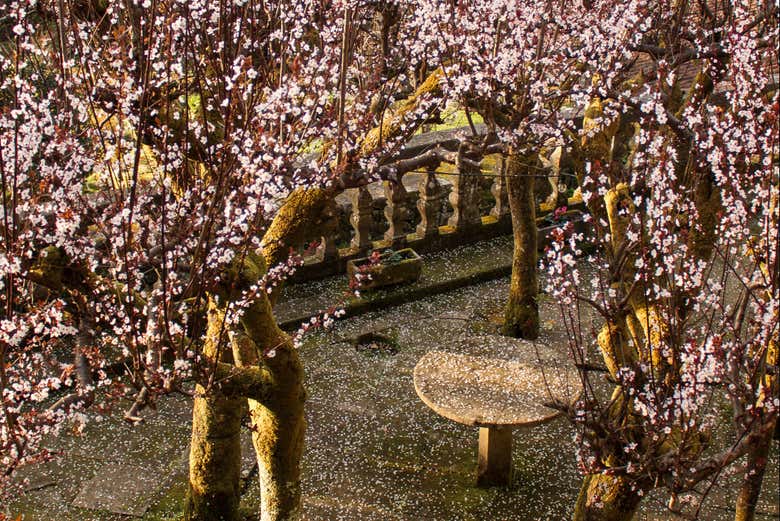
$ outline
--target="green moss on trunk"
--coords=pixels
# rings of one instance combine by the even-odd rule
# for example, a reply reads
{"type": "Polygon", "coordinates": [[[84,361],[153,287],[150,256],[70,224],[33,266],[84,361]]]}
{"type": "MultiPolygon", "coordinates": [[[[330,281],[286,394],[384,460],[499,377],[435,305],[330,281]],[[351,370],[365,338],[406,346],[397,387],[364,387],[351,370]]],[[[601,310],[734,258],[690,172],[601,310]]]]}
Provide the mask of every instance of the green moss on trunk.
{"type": "Polygon", "coordinates": [[[297,350],[290,345],[288,349],[281,350],[270,362],[271,371],[277,375],[278,388],[272,398],[265,403],[248,400],[251,420],[253,428],[253,444],[257,455],[262,503],[261,521],[293,521],[300,517],[301,492],[300,487],[300,463],[304,445],[305,423],[303,408],[305,397],[303,386],[303,369],[297,355],[297,350]]]}
{"type": "Polygon", "coordinates": [[[641,488],[635,487],[624,477],[596,474],[586,476],[583,482],[575,508],[573,521],[630,521],[638,508],[642,496],[638,494],[641,488]]]}
{"type": "MultiPolygon", "coordinates": [[[[239,519],[238,511],[240,495],[239,483],[240,471],[240,424],[244,409],[244,399],[226,398],[213,394],[209,397],[197,397],[193,406],[193,424],[189,470],[189,484],[185,507],[184,521],[233,521],[239,519]]],[[[201,393],[205,390],[198,385],[196,392],[201,393]]]]}
{"type": "Polygon", "coordinates": [[[535,215],[534,186],[534,178],[529,171],[529,166],[536,163],[537,159],[535,155],[528,157],[512,154],[507,159],[507,177],[508,193],[514,237],[514,246],[509,298],[506,308],[504,325],[501,331],[506,335],[528,339],[536,339],[539,333],[539,320],[537,296],[538,290],[537,271],[537,228],[535,215]]]}
{"type": "MultiPolygon", "coordinates": [[[[273,391],[263,402],[248,400],[249,412],[253,433],[253,442],[258,462],[261,497],[261,521],[290,521],[300,518],[300,465],[303,449],[305,429],[304,409],[305,393],[303,385],[304,372],[297,350],[288,337],[278,326],[273,315],[270,300],[262,294],[245,312],[241,322],[247,335],[255,345],[266,351],[273,350],[274,355],[263,359],[262,364],[269,374],[269,381],[273,382],[273,391]]],[[[247,261],[257,263],[259,272],[265,271],[264,259],[250,255],[247,261]]]]}
{"type": "MultiPolygon", "coordinates": [[[[246,413],[246,403],[244,398],[226,397],[213,388],[208,393],[203,386],[197,384],[193,410],[193,420],[189,467],[189,484],[184,517],[185,521],[233,521],[239,519],[240,484],[240,436],[241,420],[246,413]]],[[[207,339],[204,348],[204,354],[208,357],[219,357],[221,361],[232,362],[232,357],[228,349],[217,350],[217,342],[224,316],[211,299],[209,306],[207,339]]]]}

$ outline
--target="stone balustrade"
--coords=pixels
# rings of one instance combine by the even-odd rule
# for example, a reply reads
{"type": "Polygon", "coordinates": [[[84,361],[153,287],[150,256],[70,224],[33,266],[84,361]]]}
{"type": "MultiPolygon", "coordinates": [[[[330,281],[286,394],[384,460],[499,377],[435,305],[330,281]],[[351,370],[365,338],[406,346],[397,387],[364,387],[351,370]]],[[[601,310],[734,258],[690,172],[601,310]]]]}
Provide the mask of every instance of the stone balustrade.
{"type": "MultiPolygon", "coordinates": [[[[364,256],[373,249],[412,247],[418,254],[441,250],[512,233],[503,158],[498,156],[487,158],[478,169],[468,161],[456,161],[454,171],[438,171],[431,169],[405,174],[400,184],[386,181],[376,182],[364,187],[347,190],[336,199],[339,224],[331,235],[323,237],[315,255],[308,259],[292,279],[300,281],[314,279],[345,272],[347,260],[364,256]]],[[[457,144],[465,129],[456,129],[417,136],[397,155],[398,159],[415,156],[436,145],[452,146],[457,144]]]]}

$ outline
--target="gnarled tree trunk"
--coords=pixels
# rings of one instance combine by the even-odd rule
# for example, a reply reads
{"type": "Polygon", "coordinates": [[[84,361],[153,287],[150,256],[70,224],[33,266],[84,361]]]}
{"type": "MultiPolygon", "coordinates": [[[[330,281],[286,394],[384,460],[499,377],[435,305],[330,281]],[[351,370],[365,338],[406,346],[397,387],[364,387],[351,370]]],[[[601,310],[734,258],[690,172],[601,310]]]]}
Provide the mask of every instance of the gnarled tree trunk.
{"type": "Polygon", "coordinates": [[[248,399],[253,441],[258,461],[262,508],[261,521],[292,521],[300,518],[300,462],[303,451],[305,428],[304,408],[305,392],[303,385],[303,369],[297,350],[289,338],[277,325],[274,319],[269,299],[263,294],[243,316],[242,321],[245,330],[254,343],[270,353],[262,362],[273,385],[273,392],[264,400],[248,399]]]}
{"type": "MultiPolygon", "coordinates": [[[[193,411],[193,431],[190,471],[190,489],[185,510],[187,521],[233,520],[237,517],[239,462],[238,428],[247,403],[253,431],[253,442],[258,461],[261,490],[261,521],[290,521],[300,517],[300,464],[305,434],[303,370],[297,351],[287,335],[278,328],[271,308],[278,295],[278,286],[270,296],[263,291],[241,317],[242,331],[229,331],[232,337],[246,335],[247,342],[232,342],[233,355],[216,349],[216,340],[204,350],[207,357],[220,356],[221,363],[217,364],[220,386],[209,390],[209,396],[197,398],[193,411]],[[259,357],[261,350],[269,356],[259,357]]],[[[237,273],[222,278],[234,282],[219,299],[223,306],[237,295],[236,290],[257,283],[269,267],[285,261],[290,250],[317,236],[323,224],[330,218],[328,208],[340,187],[328,189],[299,188],[289,196],[263,237],[262,255],[252,253],[245,257],[237,273]]],[[[423,98],[438,91],[443,77],[438,69],[406,100],[384,119],[382,125],[368,133],[360,145],[360,155],[368,155],[383,143],[405,129],[406,118],[423,98]]],[[[209,314],[209,338],[219,339],[225,308],[209,314]]],[[[200,385],[197,390],[202,393],[206,389],[200,385]]]]}
{"type": "Polygon", "coordinates": [[[261,517],[262,521],[293,521],[300,517],[301,492],[300,485],[300,463],[303,452],[305,428],[304,408],[305,392],[303,386],[303,370],[295,348],[288,342],[267,365],[275,377],[277,384],[273,397],[264,403],[249,399],[249,408],[253,431],[253,443],[258,461],[262,508],[261,517]]]}
{"type": "Polygon", "coordinates": [[[256,282],[266,270],[263,256],[249,253],[235,272],[225,274],[224,281],[231,281],[230,287],[221,289],[218,300],[210,297],[205,357],[216,361],[213,385],[207,390],[201,381],[193,412],[193,432],[190,462],[190,483],[185,515],[187,521],[231,521],[238,518],[240,458],[240,425],[248,407],[260,471],[261,495],[261,517],[263,521],[295,520],[300,516],[300,459],[302,454],[305,425],[303,406],[305,395],[303,387],[303,369],[294,346],[276,324],[267,294],[262,291],[240,317],[240,326],[229,326],[225,319],[225,311],[238,292],[256,282]],[[267,354],[263,358],[260,349],[267,354]]]}
{"type": "Polygon", "coordinates": [[[774,429],[768,431],[766,435],[757,441],[756,445],[752,447],[747,456],[747,464],[746,471],[737,499],[736,506],[735,521],[752,521],[755,519],[756,507],[761,490],[774,429]]]}

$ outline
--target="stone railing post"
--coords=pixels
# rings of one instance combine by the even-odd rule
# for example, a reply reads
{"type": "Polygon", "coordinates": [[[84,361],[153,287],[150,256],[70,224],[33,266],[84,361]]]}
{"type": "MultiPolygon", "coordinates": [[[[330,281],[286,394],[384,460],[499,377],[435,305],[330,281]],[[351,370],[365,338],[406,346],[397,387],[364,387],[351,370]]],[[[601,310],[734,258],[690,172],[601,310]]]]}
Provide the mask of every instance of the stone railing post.
{"type": "Polygon", "coordinates": [[[370,233],[372,222],[372,197],[367,187],[360,187],[351,194],[352,209],[350,219],[351,224],[355,232],[351,242],[351,246],[362,251],[366,251],[371,248],[372,244],[370,237],[370,233]]]}
{"type": "Polygon", "coordinates": [[[442,200],[444,196],[444,192],[435,174],[435,168],[429,168],[426,173],[425,177],[421,179],[418,189],[419,199],[418,197],[417,206],[421,219],[416,229],[416,233],[419,237],[424,238],[435,236],[439,234],[439,220],[441,213],[442,200]]]}
{"type": "Polygon", "coordinates": [[[481,171],[478,165],[466,160],[465,151],[465,146],[461,145],[458,152],[456,163],[457,172],[449,200],[453,208],[453,212],[449,219],[448,224],[454,228],[456,232],[470,230],[481,225],[481,220],[479,204],[480,200],[480,185],[481,171]]]}
{"type": "Polygon", "coordinates": [[[491,188],[491,193],[496,201],[489,214],[500,221],[510,214],[508,199],[508,191],[506,175],[506,159],[501,155],[496,161],[494,168],[494,179],[491,188]]]}
{"type": "MultiPolygon", "coordinates": [[[[565,196],[566,186],[561,173],[561,169],[564,156],[564,152],[563,147],[558,146],[545,155],[540,154],[540,162],[547,176],[544,180],[538,178],[535,184],[535,193],[542,195],[544,200],[540,201],[553,208],[557,208],[562,206],[566,206],[567,200],[565,196]]],[[[535,198],[540,199],[538,194],[535,198]]]]}
{"type": "Polygon", "coordinates": [[[387,203],[384,210],[384,214],[387,220],[389,226],[384,235],[385,239],[390,241],[392,248],[397,249],[406,245],[406,234],[404,228],[404,222],[407,212],[405,208],[405,204],[407,197],[407,193],[401,181],[396,182],[384,181],[384,189],[387,203]]]}
{"type": "Polygon", "coordinates": [[[320,261],[325,262],[337,259],[339,254],[335,238],[332,234],[330,235],[321,237],[320,243],[316,250],[315,256],[320,261]]]}

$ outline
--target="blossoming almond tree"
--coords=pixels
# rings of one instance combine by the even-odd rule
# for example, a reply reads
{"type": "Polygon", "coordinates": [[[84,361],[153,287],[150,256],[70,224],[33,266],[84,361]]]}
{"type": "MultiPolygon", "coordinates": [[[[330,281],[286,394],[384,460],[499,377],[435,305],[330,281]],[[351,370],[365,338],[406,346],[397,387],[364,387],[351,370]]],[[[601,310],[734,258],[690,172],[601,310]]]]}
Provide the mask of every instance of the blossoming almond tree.
{"type": "MultiPolygon", "coordinates": [[[[589,103],[578,153],[583,188],[605,248],[593,259],[603,276],[588,295],[572,257],[578,247],[561,236],[550,254],[551,290],[562,299],[575,355],[582,362],[588,352],[575,311],[579,302],[591,302],[607,322],[597,339],[617,390],[606,402],[588,386],[576,418],[581,429],[586,480],[576,514],[579,519],[628,519],[645,491],[659,482],[681,492],[748,452],[757,471],[776,413],[777,286],[777,170],[777,102],[769,52],[777,41],[776,8],[695,10],[686,2],[602,1],[570,5],[547,1],[441,2],[227,2],[152,0],[139,3],[78,4],[17,0],[0,6],[0,166],[3,195],[0,349],[2,485],[19,465],[47,456],[42,439],[103,394],[120,395],[127,386],[105,370],[112,361],[126,361],[136,404],[126,415],[133,422],[143,404],[196,380],[187,519],[236,519],[238,503],[238,426],[248,407],[260,471],[264,520],[296,518],[300,506],[299,465],[304,431],[302,369],[294,345],[272,318],[279,281],[297,262],[290,250],[322,234],[335,193],[373,178],[398,182],[404,172],[445,162],[478,161],[485,153],[503,151],[511,157],[517,255],[536,250],[530,165],[542,145],[567,143],[561,108],[589,103]],[[440,106],[442,93],[485,118],[490,136],[455,151],[436,148],[411,159],[392,161],[392,151],[440,106]],[[722,387],[733,403],[737,435],[732,447],[713,458],[701,457],[712,415],[705,399],[722,387]],[[638,52],[652,57],[649,75],[635,76],[630,64],[638,52]],[[695,59],[700,75],[687,87],[680,71],[695,59]],[[743,289],[736,302],[726,299],[727,278],[743,289]],[[393,40],[390,27],[398,24],[403,37],[393,40]],[[68,389],[56,402],[50,393],[68,389]]],[[[532,334],[536,327],[534,262],[519,265],[510,300],[510,321],[532,334]]],[[[745,481],[745,516],[749,514],[761,472],[753,472],[745,481]]]]}
{"type": "Polygon", "coordinates": [[[535,340],[539,333],[537,262],[537,232],[535,212],[534,179],[544,173],[539,157],[543,150],[563,146],[568,140],[567,130],[573,131],[572,109],[587,99],[590,83],[581,81],[591,63],[612,63],[623,56],[621,36],[632,29],[636,19],[630,16],[633,6],[615,2],[599,2],[595,5],[539,0],[520,1],[496,0],[488,2],[422,2],[419,15],[408,25],[419,40],[417,56],[431,65],[440,65],[444,77],[443,88],[445,97],[463,107],[467,114],[478,113],[487,125],[487,137],[473,145],[472,160],[478,161],[487,153],[499,151],[505,156],[505,170],[514,236],[512,276],[503,329],[506,334],[535,340]]]}
{"type": "Polygon", "coordinates": [[[185,514],[188,519],[235,519],[238,514],[238,428],[248,406],[260,471],[264,519],[293,519],[300,512],[299,468],[304,430],[302,368],[291,339],[277,327],[272,312],[275,289],[297,261],[290,251],[321,234],[336,192],[376,177],[398,182],[403,172],[452,158],[448,151],[436,150],[399,162],[389,162],[390,154],[436,106],[437,74],[398,103],[388,74],[403,75],[403,55],[384,46],[378,60],[370,31],[378,7],[371,2],[319,5],[306,2],[251,3],[159,2],[70,5],[19,0],[0,7],[2,25],[0,143],[3,198],[1,383],[3,388],[0,435],[4,492],[13,490],[8,480],[17,466],[47,457],[43,439],[96,401],[98,389],[117,397],[126,391],[126,381],[108,378],[107,366],[118,361],[131,368],[128,377],[136,399],[126,418],[136,422],[139,410],[163,392],[184,391],[183,382],[196,380],[189,491],[185,514]],[[72,391],[52,404],[48,394],[64,387],[72,391]],[[62,359],[62,346],[71,346],[72,364],[62,359]],[[377,112],[368,109],[377,96],[385,102],[377,112]],[[372,65],[378,72],[365,78],[372,65]]]}
{"type": "MultiPolygon", "coordinates": [[[[590,258],[597,275],[587,282],[575,261],[582,238],[561,235],[547,254],[550,292],[560,300],[574,356],[587,369],[590,354],[587,328],[579,321],[579,306],[589,304],[605,321],[595,336],[614,390],[609,398],[599,394],[591,373],[585,372],[585,392],[572,416],[578,428],[582,469],[588,474],[576,506],[575,520],[631,520],[644,494],[655,487],[666,487],[672,495],[670,509],[679,510],[688,492],[705,495],[712,487],[696,488],[704,479],[717,480],[728,466],[747,454],[745,479],[738,498],[736,520],[753,519],[767,454],[780,405],[776,375],[780,286],[778,280],[778,175],[777,6],[770,4],[662,2],[640,6],[637,32],[624,39],[630,61],[599,68],[598,91],[586,109],[580,141],[575,148],[581,166],[583,195],[590,208],[601,249],[590,258]],[[733,425],[728,439],[712,438],[720,419],[719,403],[731,406],[733,425]]],[[[684,510],[698,518],[700,501],[684,510]]]]}
{"type": "Polygon", "coordinates": [[[586,478],[575,519],[630,519],[646,489],[664,483],[675,493],[690,489],[706,477],[715,479],[723,468],[748,451],[751,455],[738,510],[745,520],[754,509],[770,430],[776,419],[776,382],[771,375],[776,362],[777,306],[776,243],[777,143],[776,53],[776,7],[760,2],[752,6],[608,1],[572,5],[554,2],[426,3],[414,25],[425,42],[419,53],[443,69],[445,95],[480,114],[509,154],[508,180],[515,233],[513,276],[506,321],[507,331],[534,338],[537,326],[535,266],[526,253],[536,250],[531,175],[535,155],[549,142],[571,146],[603,250],[591,260],[603,268],[590,296],[575,262],[580,247],[564,248],[565,235],[550,253],[548,291],[561,298],[575,356],[584,369],[588,351],[576,307],[587,301],[607,320],[597,341],[618,388],[610,400],[599,400],[585,372],[586,396],[574,417],[583,428],[586,478]],[[704,458],[705,436],[714,416],[706,401],[721,384],[734,404],[736,432],[735,443],[716,457],[704,458]],[[560,109],[587,105],[581,139],[573,141],[560,109]],[[737,312],[725,293],[730,277],[746,288],[737,312]],[[714,352],[728,359],[728,370],[718,367],[714,352]],[[637,62],[649,71],[639,76],[637,62]]]}

